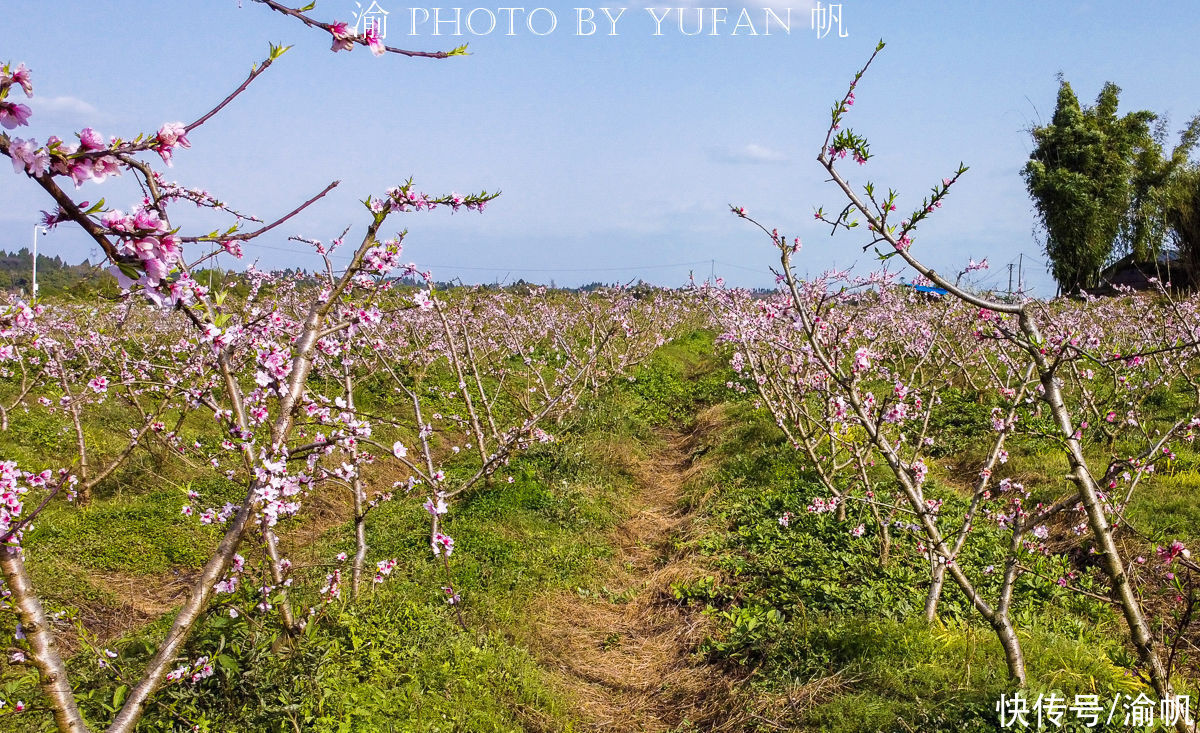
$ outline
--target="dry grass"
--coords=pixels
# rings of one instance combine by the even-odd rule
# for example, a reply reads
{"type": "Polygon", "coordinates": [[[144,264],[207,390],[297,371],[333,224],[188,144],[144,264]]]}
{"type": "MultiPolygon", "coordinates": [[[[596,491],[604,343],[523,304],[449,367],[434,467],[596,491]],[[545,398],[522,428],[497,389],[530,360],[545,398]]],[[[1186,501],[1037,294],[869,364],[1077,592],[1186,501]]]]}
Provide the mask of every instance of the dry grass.
{"type": "MultiPolygon", "coordinates": [[[[126,635],[174,611],[188,596],[199,570],[173,571],[151,575],[106,571],[89,570],[86,582],[103,591],[103,599],[72,601],[77,607],[77,618],[100,643],[106,643],[126,635]]],[[[284,555],[298,559],[305,557],[310,564],[319,560],[309,548],[314,548],[324,533],[351,520],[353,516],[352,502],[348,490],[331,489],[315,492],[306,499],[304,518],[280,536],[284,555]]],[[[64,626],[60,631],[60,642],[69,653],[79,646],[75,631],[64,626]]],[[[261,562],[262,552],[260,545],[251,541],[240,550],[251,564],[261,562]]]]}
{"type": "MultiPolygon", "coordinates": [[[[174,611],[186,599],[199,570],[174,571],[152,575],[88,570],[87,582],[103,592],[103,599],[70,601],[77,607],[77,618],[100,643],[106,643],[126,635],[174,611]]],[[[331,484],[307,496],[304,501],[304,513],[279,529],[282,554],[296,562],[298,569],[321,565],[328,560],[315,554],[322,538],[332,529],[353,521],[353,503],[350,490],[339,485],[331,484]]],[[[392,466],[375,464],[366,467],[363,474],[369,496],[390,486],[401,476],[392,466]]],[[[59,627],[60,644],[70,653],[80,647],[75,628],[65,623],[59,627]]],[[[240,551],[252,565],[261,562],[263,553],[260,543],[249,540],[240,551]]]]}
{"type": "Polygon", "coordinates": [[[608,567],[599,570],[597,582],[608,592],[585,596],[567,591],[545,595],[532,605],[526,643],[575,703],[581,730],[599,733],[671,731],[691,724],[693,730],[716,731],[744,730],[754,718],[772,728],[776,724],[768,714],[786,706],[786,700],[753,699],[743,691],[740,677],[726,669],[703,661],[694,652],[709,630],[708,621],[694,609],[680,606],[671,594],[671,584],[712,574],[696,556],[676,549],[677,541],[688,536],[691,517],[684,511],[683,488],[705,466],[692,455],[708,434],[719,428],[721,413],[711,409],[700,416],[694,429],[685,435],[666,434],[662,445],[645,458],[629,457],[627,469],[636,480],[637,490],[627,503],[628,518],[611,532],[616,554],[608,567]]]}
{"type": "MultiPolygon", "coordinates": [[[[196,571],[165,573],[153,576],[137,575],[112,571],[91,571],[86,581],[104,592],[104,599],[88,600],[76,603],[75,620],[82,624],[90,638],[102,645],[123,637],[174,610],[186,597],[196,576],[196,571]]],[[[57,642],[64,653],[71,656],[83,647],[76,627],[70,622],[56,622],[57,642]]]]}

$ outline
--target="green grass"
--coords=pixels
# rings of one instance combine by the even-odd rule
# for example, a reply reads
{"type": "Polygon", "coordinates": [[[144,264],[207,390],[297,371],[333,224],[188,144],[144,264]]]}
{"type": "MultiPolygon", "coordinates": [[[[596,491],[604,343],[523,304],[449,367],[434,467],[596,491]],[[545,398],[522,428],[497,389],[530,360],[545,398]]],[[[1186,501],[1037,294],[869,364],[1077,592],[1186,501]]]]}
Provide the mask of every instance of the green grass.
{"type": "MultiPolygon", "coordinates": [[[[189,646],[190,656],[215,655],[223,647],[240,671],[191,689],[178,688],[176,705],[191,719],[207,721],[210,730],[295,730],[332,731],[485,731],[562,730],[570,723],[570,709],[548,685],[536,663],[508,631],[526,622],[525,607],[535,594],[587,583],[596,562],[611,555],[604,531],[620,518],[615,504],[629,488],[625,477],[572,452],[577,446],[569,435],[558,445],[545,446],[514,461],[515,481],[482,489],[448,515],[443,530],[457,539],[451,566],[455,586],[462,595],[470,631],[459,630],[441,589],[446,580],[428,550],[428,515],[413,501],[384,505],[370,518],[371,560],[397,556],[401,566],[380,586],[367,582],[364,602],[341,602],[303,638],[288,645],[283,655],[263,655],[260,649],[278,641],[244,629],[228,630],[208,626],[189,646]],[[560,460],[573,465],[581,483],[555,481],[560,460]]],[[[349,550],[346,527],[331,530],[314,555],[331,559],[338,550],[349,550]]],[[[173,715],[152,713],[149,730],[171,730],[173,715]]]]}
{"type": "Polygon", "coordinates": [[[26,542],[36,549],[38,556],[89,570],[122,572],[134,575],[153,575],[176,569],[193,569],[201,567],[211,554],[218,538],[217,531],[181,514],[186,497],[175,491],[160,491],[119,500],[101,500],[88,507],[52,506],[43,512],[26,542]]]}
{"type": "MultiPolygon", "coordinates": [[[[711,335],[699,334],[667,346],[630,380],[586,399],[579,413],[562,426],[548,427],[560,440],[521,453],[494,483],[474,489],[446,516],[443,528],[457,540],[450,568],[471,630],[460,630],[441,590],[446,578],[428,549],[428,516],[415,499],[382,504],[369,518],[370,561],[397,557],[400,566],[384,584],[367,583],[363,600],[350,603],[347,568],[345,594],[298,638],[289,640],[243,613],[232,619],[224,606],[210,614],[187,645],[185,657],[216,659],[216,674],[200,683],[169,686],[139,729],[151,731],[199,730],[326,731],[571,731],[576,713],[522,645],[530,602],[542,593],[597,586],[596,569],[613,554],[606,532],[626,516],[632,484],[630,460],[651,449],[658,426],[681,424],[724,387],[714,376],[711,335]]],[[[45,513],[29,540],[36,578],[64,608],[117,603],[100,584],[87,581],[92,573],[115,573],[135,577],[187,571],[204,562],[218,535],[179,514],[186,498],[180,490],[109,493],[89,508],[55,507],[45,513]]],[[[71,661],[88,719],[102,723],[117,706],[111,673],[97,668],[92,652],[80,652],[71,661]]],[[[120,654],[112,663],[129,675],[144,665],[169,618],[108,645],[120,654]]],[[[338,551],[353,552],[348,525],[330,528],[315,544],[296,550],[295,562],[333,565],[338,551]]],[[[209,505],[224,497],[230,487],[213,479],[198,487],[209,505]]],[[[327,568],[316,568],[294,593],[310,600],[327,568]]],[[[244,609],[258,600],[244,588],[231,601],[244,609]]],[[[0,718],[0,729],[12,729],[15,719],[0,718]]]]}
{"type": "MultiPolygon", "coordinates": [[[[698,330],[659,349],[633,376],[582,400],[580,411],[548,429],[560,439],[518,455],[493,484],[473,489],[447,516],[443,529],[457,540],[451,568],[471,630],[461,631],[441,589],[446,579],[428,549],[428,517],[416,498],[383,504],[369,517],[370,562],[397,557],[400,566],[384,584],[368,583],[362,601],[336,601],[296,639],[280,639],[276,625],[216,608],[187,645],[186,657],[210,656],[217,674],[197,684],[172,685],[159,696],[139,730],[274,731],[568,731],[578,729],[577,711],[519,640],[528,637],[529,607],[540,596],[566,589],[607,594],[598,572],[614,554],[607,533],[627,515],[634,486],[630,458],[648,455],[663,430],[685,430],[708,405],[724,402],[722,428],[694,450],[709,466],[688,490],[695,534],[690,541],[710,568],[710,576],[674,587],[677,600],[711,616],[714,632],[699,652],[748,676],[751,692],[806,700],[786,722],[799,730],[965,732],[996,729],[995,700],[1012,689],[996,639],[955,587],[947,585],[937,625],[920,620],[929,570],[911,552],[915,539],[897,532],[890,562],[880,565],[872,521],[854,508],[847,524],[803,510],[822,491],[770,419],[725,387],[732,375],[709,333],[698,330]],[[862,520],[869,530],[859,539],[846,531],[862,520]],[[795,517],[786,529],[777,520],[785,510],[795,517]]],[[[200,491],[204,507],[238,499],[234,483],[194,476],[178,464],[152,455],[129,464],[105,483],[88,509],[54,504],[41,516],[27,539],[32,574],[53,610],[102,609],[118,614],[121,602],[97,575],[155,584],[201,566],[218,539],[217,531],[180,515],[187,486],[200,491]]],[[[1032,575],[1019,583],[1014,611],[1029,668],[1031,691],[1096,692],[1104,698],[1140,687],[1127,673],[1123,623],[1108,608],[1032,575]]],[[[1200,455],[1183,449],[1175,462],[1142,484],[1128,513],[1134,525],[1160,539],[1195,542],[1200,521],[1200,455]]],[[[969,466],[990,407],[965,391],[943,396],[954,412],[934,425],[940,465],[969,466]]],[[[94,722],[107,721],[123,694],[112,672],[98,668],[94,653],[83,649],[69,660],[85,714],[94,722]]],[[[20,459],[70,452],[74,437],[57,416],[14,414],[11,434],[22,436],[5,451],[20,459]]],[[[298,566],[309,565],[294,593],[310,601],[338,552],[354,552],[349,527],[339,523],[293,554],[298,566]]],[[[1045,496],[1066,489],[1064,459],[1016,440],[1006,470],[1045,496]]],[[[169,616],[109,644],[122,675],[134,678],[169,625],[169,616]]],[[[99,454],[117,449],[124,428],[114,402],[93,414],[87,435],[99,454]]],[[[985,527],[959,560],[973,574],[1002,557],[1002,535],[985,527]]],[[[962,513],[961,476],[939,467],[926,485],[929,493],[945,500],[944,514],[962,513]]],[[[2,697],[37,702],[33,676],[0,660],[2,697]]],[[[39,730],[40,715],[0,717],[0,730],[39,730]]],[[[183,432],[187,441],[216,439],[207,423],[189,421],[183,432]]],[[[390,392],[370,388],[362,403],[388,410],[390,392]]],[[[233,599],[241,608],[257,602],[245,588],[233,599]]],[[[1046,559],[1043,570],[1056,577],[1059,559],[1046,559]]]]}
{"type": "Polygon", "coordinates": [[[1145,481],[1136,491],[1127,515],[1134,525],[1158,542],[1165,544],[1177,539],[1194,548],[1200,544],[1200,470],[1190,468],[1181,471],[1164,473],[1151,481],[1145,481]]]}
{"type": "Polygon", "coordinates": [[[235,642],[227,650],[228,662],[201,685],[175,687],[165,694],[176,715],[160,712],[149,715],[145,730],[175,730],[180,716],[200,724],[201,730],[310,731],[449,731],[514,732],[535,728],[539,722],[564,721],[570,711],[546,682],[531,656],[500,634],[481,630],[464,634],[451,624],[438,607],[414,599],[411,589],[402,585],[382,588],[366,601],[340,608],[325,622],[287,648],[269,655],[261,651],[269,642],[230,621],[227,627],[209,624],[198,646],[219,645],[218,632],[235,642]]]}
{"type": "MultiPolygon", "coordinates": [[[[772,694],[811,688],[823,691],[795,722],[800,729],[830,731],[979,731],[996,729],[995,701],[1013,688],[996,638],[956,587],[948,582],[939,611],[939,623],[929,627],[921,617],[929,570],[912,549],[915,539],[896,532],[890,562],[878,563],[876,531],[866,513],[839,523],[833,515],[806,513],[807,503],[824,492],[764,414],[744,403],[728,407],[727,426],[707,456],[717,468],[692,489],[698,503],[703,496],[707,520],[695,546],[710,557],[722,581],[708,580],[675,590],[682,601],[700,605],[718,624],[705,649],[710,656],[751,670],[753,684],[772,694]],[[847,529],[863,521],[869,530],[862,538],[851,537],[847,529]],[[777,520],[785,510],[794,515],[786,529],[777,520]]],[[[1017,583],[1014,611],[1028,666],[1032,692],[1098,693],[1103,698],[1144,688],[1127,672],[1123,624],[1107,607],[1028,574],[1017,583]]],[[[960,565],[977,579],[983,566],[1000,561],[1004,542],[998,531],[980,528],[970,550],[959,556],[960,565]]],[[[926,493],[945,499],[944,515],[962,511],[962,501],[955,490],[930,482],[926,493]]],[[[982,592],[995,595],[984,575],[982,592]]]]}
{"type": "Polygon", "coordinates": [[[634,415],[652,425],[669,426],[679,428],[689,426],[700,406],[717,403],[729,395],[725,385],[733,376],[732,370],[717,358],[712,332],[695,331],[660,348],[636,374],[628,390],[633,399],[630,406],[634,415]]]}

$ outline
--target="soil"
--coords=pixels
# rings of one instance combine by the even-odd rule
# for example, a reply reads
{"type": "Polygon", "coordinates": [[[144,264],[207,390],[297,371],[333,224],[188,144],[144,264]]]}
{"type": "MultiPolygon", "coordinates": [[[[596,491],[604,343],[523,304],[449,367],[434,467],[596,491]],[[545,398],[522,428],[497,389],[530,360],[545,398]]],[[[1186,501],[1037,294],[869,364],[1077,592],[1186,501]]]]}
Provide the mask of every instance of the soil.
{"type": "Polygon", "coordinates": [[[714,429],[718,414],[703,413],[687,434],[664,432],[648,457],[628,460],[637,488],[628,503],[627,518],[614,529],[610,539],[616,551],[610,565],[597,571],[598,593],[560,592],[541,597],[530,610],[530,648],[575,703],[581,732],[742,731],[752,714],[739,690],[738,679],[730,670],[708,663],[695,652],[707,633],[707,620],[695,609],[679,605],[671,591],[671,584],[712,575],[692,553],[679,547],[689,534],[690,516],[683,501],[685,485],[704,466],[693,458],[705,435],[714,429]]]}

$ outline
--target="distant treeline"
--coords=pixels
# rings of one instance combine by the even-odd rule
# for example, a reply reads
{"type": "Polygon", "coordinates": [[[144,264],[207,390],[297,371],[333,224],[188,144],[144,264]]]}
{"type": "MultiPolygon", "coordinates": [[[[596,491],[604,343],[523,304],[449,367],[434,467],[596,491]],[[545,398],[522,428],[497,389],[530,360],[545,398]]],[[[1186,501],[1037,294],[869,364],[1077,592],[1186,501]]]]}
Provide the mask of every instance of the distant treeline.
{"type": "MultiPolygon", "coordinates": [[[[38,254],[37,279],[40,294],[46,296],[66,294],[81,296],[98,294],[113,297],[119,294],[116,279],[101,266],[86,260],[79,264],[68,264],[59,256],[52,257],[38,254]]],[[[22,248],[15,252],[0,250],[0,291],[30,293],[32,279],[32,260],[29,248],[22,248]]],[[[203,284],[211,283],[238,290],[248,286],[243,272],[216,270],[200,270],[193,273],[194,279],[203,284]]],[[[526,291],[544,286],[521,279],[511,283],[470,285],[459,282],[436,282],[434,288],[444,291],[464,287],[515,292],[526,291]]],[[[620,285],[616,283],[593,282],[574,288],[558,287],[552,280],[548,288],[576,292],[588,292],[620,285]]],[[[415,278],[406,278],[398,281],[400,285],[424,287],[423,281],[415,278]]],[[[643,289],[652,287],[640,281],[628,287],[643,289]]],[[[303,274],[301,270],[289,269],[282,272],[287,275],[303,274]]]]}
{"type": "MultiPolygon", "coordinates": [[[[51,257],[39,253],[37,260],[37,280],[40,294],[45,295],[68,293],[110,292],[116,295],[117,289],[115,278],[86,260],[82,263],[72,265],[65,262],[58,256],[51,257]]],[[[30,292],[32,283],[32,257],[29,248],[22,248],[15,252],[0,250],[0,290],[30,292]]]]}

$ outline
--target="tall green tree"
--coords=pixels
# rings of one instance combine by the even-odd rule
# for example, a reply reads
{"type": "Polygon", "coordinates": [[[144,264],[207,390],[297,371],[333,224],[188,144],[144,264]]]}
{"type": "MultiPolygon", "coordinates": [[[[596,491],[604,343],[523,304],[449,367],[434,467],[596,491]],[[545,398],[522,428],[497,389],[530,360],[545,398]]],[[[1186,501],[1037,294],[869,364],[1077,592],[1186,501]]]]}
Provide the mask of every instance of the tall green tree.
{"type": "MultiPolygon", "coordinates": [[[[1050,124],[1032,129],[1035,148],[1022,172],[1046,235],[1045,249],[1062,292],[1071,293],[1097,284],[1101,269],[1110,258],[1119,235],[1130,223],[1129,212],[1134,196],[1133,175],[1137,158],[1156,144],[1150,128],[1157,115],[1145,110],[1118,116],[1120,87],[1107,82],[1092,107],[1082,107],[1070,84],[1061,78],[1055,113],[1050,124]]],[[[1149,233],[1135,235],[1149,240],[1149,233]]]]}
{"type": "Polygon", "coordinates": [[[1175,235],[1172,208],[1181,205],[1180,192],[1187,189],[1188,183],[1179,179],[1187,176],[1189,157],[1200,139],[1200,115],[1196,115],[1181,132],[1178,144],[1167,153],[1166,148],[1167,129],[1165,122],[1156,126],[1152,139],[1137,142],[1131,178],[1130,205],[1118,239],[1119,254],[1133,254],[1137,261],[1147,261],[1156,257],[1165,246],[1179,243],[1175,235]]]}
{"type": "Polygon", "coordinates": [[[1166,211],[1172,242],[1179,252],[1190,273],[1192,288],[1200,286],[1200,164],[1191,164],[1181,168],[1173,180],[1167,201],[1166,211]]]}

